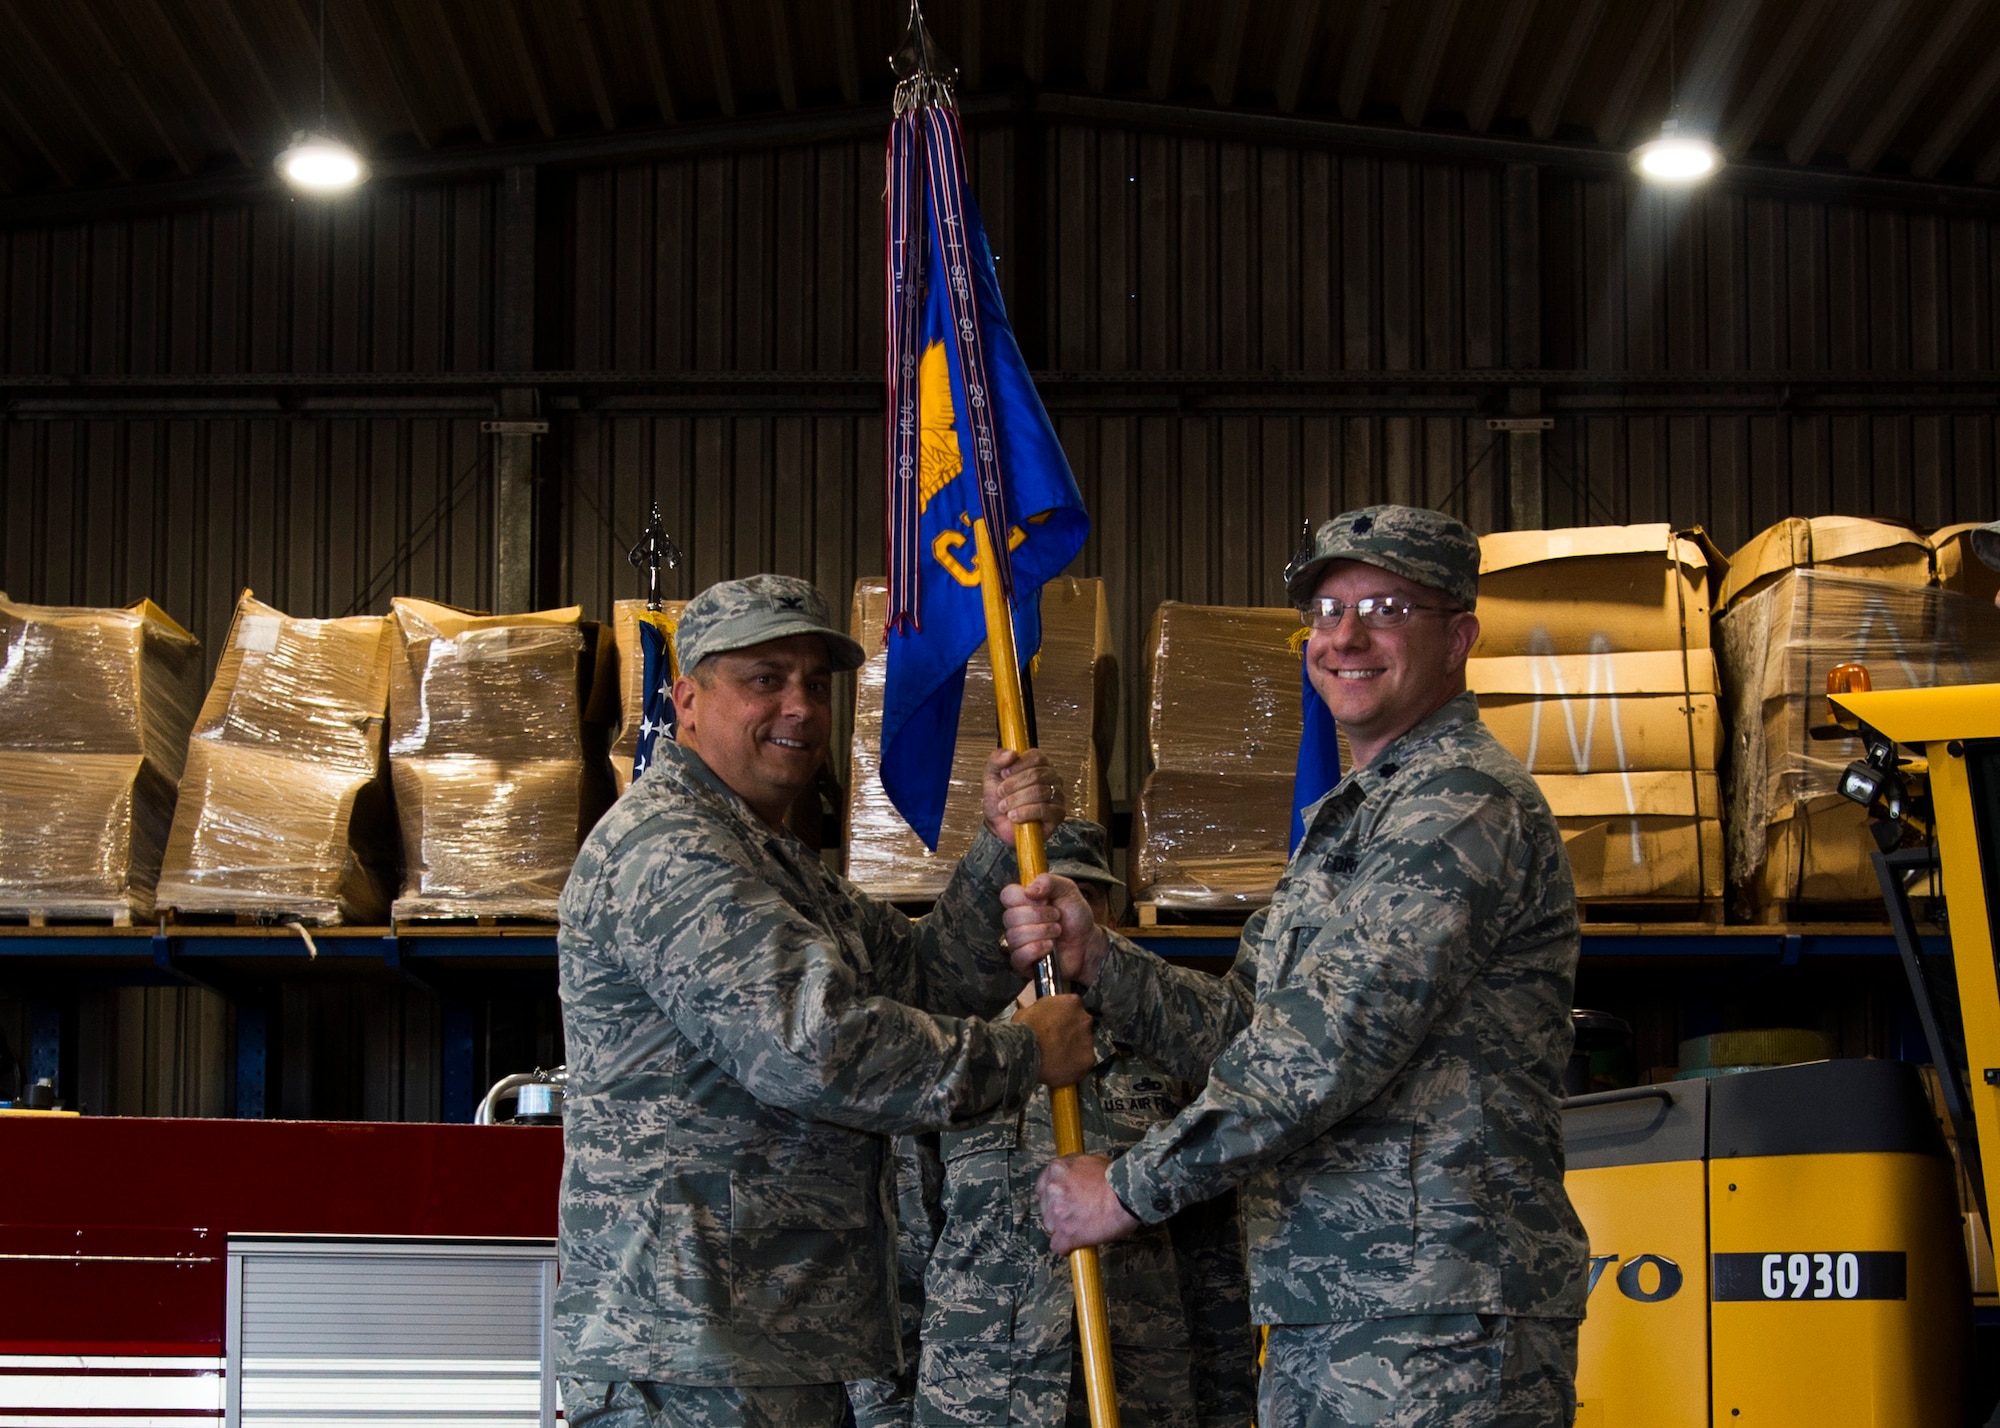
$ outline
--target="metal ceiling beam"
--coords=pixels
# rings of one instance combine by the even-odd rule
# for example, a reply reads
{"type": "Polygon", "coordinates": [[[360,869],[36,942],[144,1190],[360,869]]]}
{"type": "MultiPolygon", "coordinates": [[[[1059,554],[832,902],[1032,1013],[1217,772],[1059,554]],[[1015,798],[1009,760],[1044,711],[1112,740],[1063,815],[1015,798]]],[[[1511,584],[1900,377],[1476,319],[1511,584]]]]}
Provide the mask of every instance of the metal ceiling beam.
{"type": "Polygon", "coordinates": [[[1975,15],[1990,8],[1990,0],[1959,0],[1933,25],[1923,46],[1893,90],[1887,101],[1876,111],[1864,133],[1847,155],[1849,167],[1857,172],[1869,172],[1902,127],[1919,98],[1928,91],[1947,58],[1955,52],[1959,40],[1975,15]]]}
{"type": "Polygon", "coordinates": [[[257,48],[251,41],[235,8],[235,0],[217,0],[203,12],[223,16],[238,53],[238,59],[256,79],[277,121],[277,129],[282,134],[288,134],[298,127],[289,108],[281,98],[269,72],[263,64],[257,48]]]}
{"type": "Polygon", "coordinates": [[[1726,0],[1714,10],[1709,24],[1683,70],[1673,100],[1684,124],[1714,137],[1761,9],[1762,0],[1726,0]]]}
{"type": "Polygon", "coordinates": [[[473,76],[467,56],[468,46],[465,39],[458,31],[458,19],[455,7],[448,5],[431,6],[431,14],[442,40],[441,46],[458,82],[462,96],[472,116],[476,130],[484,143],[494,143],[495,129],[473,76]]]}
{"type": "Polygon", "coordinates": [[[1668,32],[1674,7],[1670,0],[1669,4],[1653,8],[1605,100],[1594,129],[1600,143],[1616,147],[1623,141],[1640,91],[1657,64],[1662,45],[1670,38],[1668,32]]]}
{"type": "Polygon", "coordinates": [[[1306,67],[1318,26],[1323,0],[1293,0],[1275,84],[1275,95],[1280,111],[1287,113],[1295,111],[1300,96],[1306,67]]]}
{"type": "Polygon", "coordinates": [[[594,105],[603,129],[608,132],[618,127],[615,111],[606,85],[604,72],[595,37],[581,0],[571,0],[570,8],[580,54],[594,105]]]}
{"type": "Polygon", "coordinates": [[[642,45],[656,106],[663,122],[672,123],[677,117],[673,99],[665,69],[664,53],[654,15],[654,0],[640,0],[635,9],[639,20],[642,45]]]}
{"type": "Polygon", "coordinates": [[[726,118],[734,118],[736,113],[736,101],[719,14],[714,0],[696,0],[696,6],[709,53],[712,77],[719,109],[726,118]]]}
{"type": "Polygon", "coordinates": [[[157,28],[165,36],[168,53],[172,56],[183,78],[194,91],[214,123],[240,161],[247,167],[254,163],[248,148],[223,110],[183,41],[179,28],[166,13],[160,0],[153,0],[152,11],[159,23],[157,28]]]}
{"type": "Polygon", "coordinates": [[[1374,69],[1388,12],[1388,0],[1365,0],[1356,16],[1354,33],[1349,43],[1346,62],[1343,67],[1338,100],[1340,111],[1350,121],[1358,117],[1366,101],[1368,85],[1374,69]]]}
{"type": "Polygon", "coordinates": [[[1778,44],[1764,61],[1756,84],[1738,113],[1730,117],[1723,146],[1731,155],[1740,155],[1755,144],[1771,111],[1790,80],[1830,9],[1831,0],[1802,0],[1778,44]]]}
{"type": "Polygon", "coordinates": [[[76,181],[75,173],[55,152],[46,140],[12,101],[4,86],[0,86],[0,109],[16,131],[23,134],[48,163],[62,185],[74,187],[76,181]]]}
{"type": "Polygon", "coordinates": [[[1511,76],[1520,50],[1537,5],[1537,0],[1509,0],[1508,6],[1483,64],[1466,111],[1467,124],[1476,132],[1483,133],[1488,129],[1511,76]]]}
{"type": "Polygon", "coordinates": [[[1172,64],[1175,52],[1181,0],[1157,0],[1148,64],[1148,91],[1155,100],[1163,100],[1169,95],[1172,78],[1172,64]]]}
{"type": "Polygon", "coordinates": [[[405,50],[381,24],[375,0],[362,0],[328,9],[335,16],[343,34],[342,44],[356,73],[380,72],[386,77],[390,91],[419,145],[426,149],[436,148],[437,134],[420,109],[417,101],[422,86],[411,70],[405,50]],[[373,49],[377,61],[372,64],[361,59],[364,48],[373,49]]]}
{"type": "Polygon", "coordinates": [[[1991,103],[2000,85],[2000,48],[1996,48],[1975,76],[1960,88],[1951,107],[1919,151],[1912,165],[1912,172],[1919,178],[1932,178],[1956,149],[1971,121],[1991,103]]]}
{"type": "MultiPolygon", "coordinates": [[[[317,76],[316,58],[320,53],[319,32],[310,16],[301,7],[306,0],[292,0],[292,3],[280,3],[276,8],[290,19],[299,53],[306,57],[309,75],[317,76]]],[[[346,86],[336,78],[329,62],[325,70],[325,88],[330,102],[340,115],[350,141],[360,143],[366,136],[351,105],[346,86]]],[[[311,113],[309,97],[307,113],[311,113]]]]}
{"type": "Polygon", "coordinates": [[[1530,130],[1537,139],[1546,139],[1552,136],[1560,124],[1563,110],[1585,53],[1595,35],[1606,6],[1606,0],[1582,0],[1551,65],[1531,113],[1530,130]]]}
{"type": "MultiPolygon", "coordinates": [[[[839,86],[843,100],[850,104],[858,103],[862,95],[856,39],[851,8],[843,4],[831,5],[835,43],[835,55],[839,86]]],[[[964,0],[964,25],[968,36],[965,47],[968,57],[968,84],[977,87],[978,27],[979,8],[976,0],[964,0]]]]}
{"type": "Polygon", "coordinates": [[[1084,72],[1086,85],[1094,93],[1103,93],[1107,82],[1111,28],[1111,0],[1088,0],[1085,23],[1084,51],[1085,55],[1084,72]]]}
{"type": "Polygon", "coordinates": [[[556,126],[532,48],[529,44],[517,6],[517,0],[497,0],[496,6],[502,17],[504,29],[515,60],[517,70],[527,91],[534,117],[544,136],[554,138],[556,126]]]}
{"type": "Polygon", "coordinates": [[[120,151],[112,145],[64,76],[64,71],[56,66],[18,9],[15,0],[7,0],[0,7],[7,14],[25,45],[33,64],[76,114],[86,132],[91,136],[120,177],[129,180],[133,175],[132,166],[120,151]]]}
{"type": "MultiPolygon", "coordinates": [[[[1024,102],[991,94],[968,96],[959,107],[969,127],[1034,115],[1131,130],[1500,165],[1538,164],[1545,172],[1620,177],[1628,172],[1629,156],[1623,150],[1489,134],[1376,125],[1089,96],[1042,94],[1024,102]]],[[[455,148],[383,158],[375,162],[376,183],[425,182],[491,173],[516,165],[587,165],[749,151],[802,143],[880,139],[890,118],[883,103],[617,132],[455,148]]],[[[1714,185],[1720,189],[1839,201],[1873,201],[1930,211],[2000,216],[2000,188],[1755,162],[1732,163],[1714,185]]],[[[86,190],[26,195],[0,204],[0,226],[194,205],[248,201],[284,190],[269,169],[200,174],[190,179],[101,186],[86,190]]],[[[2000,145],[1991,160],[2000,167],[2000,145]]]]}
{"type": "Polygon", "coordinates": [[[1244,37],[1249,17],[1250,0],[1224,0],[1219,10],[1216,48],[1210,72],[1211,91],[1219,105],[1227,109],[1233,102],[1239,73],[1244,37]]]}
{"type": "Polygon", "coordinates": [[[190,176],[198,165],[169,130],[158,108],[154,105],[103,26],[90,0],[73,0],[72,13],[80,16],[164,147],[182,173],[190,176]]]}
{"type": "Polygon", "coordinates": [[[767,33],[771,60],[781,106],[787,113],[798,109],[798,94],[784,0],[766,0],[769,23],[767,33]]]}
{"type": "Polygon", "coordinates": [[[1422,124],[1428,111],[1436,80],[1462,0],[1432,0],[1429,17],[1418,50],[1410,68],[1401,102],[1401,110],[1405,122],[1414,126],[1422,124]]]}
{"type": "Polygon", "coordinates": [[[1787,141],[1786,155],[1793,164],[1810,163],[1858,88],[1866,70],[1878,56],[1888,34],[1907,9],[1907,0],[1871,0],[1840,59],[1820,88],[1810,107],[1787,141]]]}

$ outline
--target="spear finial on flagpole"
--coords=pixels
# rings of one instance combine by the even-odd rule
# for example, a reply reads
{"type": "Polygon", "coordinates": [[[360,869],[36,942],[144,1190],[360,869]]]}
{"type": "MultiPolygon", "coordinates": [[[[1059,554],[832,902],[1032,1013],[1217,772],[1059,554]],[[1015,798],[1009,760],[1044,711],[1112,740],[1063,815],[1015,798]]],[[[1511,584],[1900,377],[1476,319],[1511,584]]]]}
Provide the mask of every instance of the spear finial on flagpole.
{"type": "Polygon", "coordinates": [[[648,579],[647,610],[657,611],[662,608],[659,571],[663,563],[669,570],[678,569],[684,556],[670,535],[665,531],[659,506],[653,502],[648,524],[641,538],[628,552],[628,562],[636,568],[645,567],[648,579]]]}
{"type": "Polygon", "coordinates": [[[953,92],[959,71],[937,47],[926,26],[917,0],[912,0],[906,31],[896,49],[889,57],[889,62],[898,79],[895,94],[894,112],[900,114],[920,104],[938,104],[950,106],[954,103],[953,92]]]}

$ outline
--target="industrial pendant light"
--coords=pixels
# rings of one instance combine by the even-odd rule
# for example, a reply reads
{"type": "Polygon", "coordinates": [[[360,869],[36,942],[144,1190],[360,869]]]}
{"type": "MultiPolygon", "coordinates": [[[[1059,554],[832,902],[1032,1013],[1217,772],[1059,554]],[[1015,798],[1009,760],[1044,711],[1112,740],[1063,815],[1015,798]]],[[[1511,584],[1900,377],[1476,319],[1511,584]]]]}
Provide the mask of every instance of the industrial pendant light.
{"type": "Polygon", "coordinates": [[[1631,154],[1632,168],[1643,180],[1661,186],[1686,187],[1709,178],[1723,166],[1722,153],[1706,135],[1682,130],[1679,116],[1674,34],[1674,25],[1677,0],[1670,0],[1669,23],[1669,69],[1670,113],[1663,123],[1657,137],[1636,147],[1631,154]]]}
{"type": "Polygon", "coordinates": [[[366,179],[369,169],[355,148],[330,134],[326,118],[325,0],[321,0],[319,19],[320,120],[316,130],[294,132],[290,146],[277,157],[276,167],[281,176],[297,191],[326,195],[348,191],[366,179]]]}

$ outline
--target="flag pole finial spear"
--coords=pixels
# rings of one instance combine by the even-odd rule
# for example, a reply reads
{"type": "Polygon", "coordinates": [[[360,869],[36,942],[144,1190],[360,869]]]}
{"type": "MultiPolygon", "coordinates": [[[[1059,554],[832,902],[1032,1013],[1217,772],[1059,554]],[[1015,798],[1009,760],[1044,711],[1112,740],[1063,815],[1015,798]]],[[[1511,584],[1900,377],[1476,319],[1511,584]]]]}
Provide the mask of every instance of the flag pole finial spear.
{"type": "Polygon", "coordinates": [[[653,502],[650,517],[642,537],[628,552],[628,562],[636,568],[646,568],[648,582],[647,609],[655,612],[662,608],[659,571],[663,564],[670,570],[679,568],[684,556],[670,535],[665,531],[658,502],[653,502]]]}
{"type": "Polygon", "coordinates": [[[911,0],[909,17],[903,38],[889,57],[890,66],[897,77],[894,112],[900,114],[919,104],[929,103],[949,106],[954,103],[953,92],[959,72],[936,45],[926,25],[917,0],[911,0]]]}

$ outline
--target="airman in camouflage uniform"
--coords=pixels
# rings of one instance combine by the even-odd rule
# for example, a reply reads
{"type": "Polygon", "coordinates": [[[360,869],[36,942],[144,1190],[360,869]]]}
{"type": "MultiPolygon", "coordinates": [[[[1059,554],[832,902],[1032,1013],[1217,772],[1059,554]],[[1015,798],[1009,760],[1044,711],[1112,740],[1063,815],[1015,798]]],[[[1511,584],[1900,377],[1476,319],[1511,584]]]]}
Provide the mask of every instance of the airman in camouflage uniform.
{"type": "Polygon", "coordinates": [[[1209,1074],[1201,1096],[1115,1162],[1079,1155],[1051,1166],[1040,1192],[1056,1248],[1116,1238],[1235,1187],[1248,1243],[1253,1318],[1272,1326],[1259,1392],[1259,1428],[1359,1423],[1550,1428],[1573,1420],[1576,1329],[1586,1285],[1587,1243],[1564,1191],[1558,1084],[1568,1055],[1579,920],[1561,835],[1535,783],[1482,725],[1462,669],[1476,634],[1478,542],[1462,524],[1433,512],[1380,506],[1323,524],[1310,560],[1288,574],[1288,589],[1314,631],[1306,655],[1313,684],[1349,737],[1357,765],[1306,817],[1307,830],[1268,907],[1248,922],[1232,972],[1218,980],[1183,971],[1089,928],[1073,895],[1054,879],[1003,896],[1018,968],[1057,946],[1109,1030],[1181,1075],[1209,1074]]]}
{"type": "Polygon", "coordinates": [[[678,737],[586,840],[560,904],[559,968],[569,1066],[555,1332],[568,1421],[575,1428],[637,1428],[644,1424],[837,1425],[847,1410],[843,1381],[893,1371],[898,1359],[891,1134],[961,1125],[1024,1105],[1039,1080],[1073,1080],[1090,1065],[1090,1022],[1073,997],[1029,1025],[984,1022],[1019,990],[999,943],[998,890],[1013,874],[1013,820],[1061,818],[1061,797],[1041,758],[996,755],[985,782],[986,824],[931,915],[915,922],[857,892],[781,826],[788,806],[816,777],[830,734],[830,675],[862,663],[860,647],[830,627],[824,600],[804,581],[764,575],[712,587],[687,605],[679,623],[678,737]]]}
{"type": "Polygon", "coordinates": [[[902,1367],[894,1374],[850,1382],[846,1387],[855,1428],[901,1428],[912,1423],[925,1303],[924,1282],[931,1255],[943,1227],[943,1173],[938,1132],[925,1132],[895,1137],[893,1154],[897,1207],[898,1320],[902,1346],[902,1367]]]}
{"type": "MultiPolygon", "coordinates": [[[[1049,1099],[1038,1094],[1025,1110],[993,1116],[977,1126],[943,1132],[943,1225],[929,1261],[916,1422],[970,1428],[1089,1423],[1067,1260],[1053,1253],[1033,1207],[1033,1181],[1056,1154],[1049,1099]]],[[[1241,1238],[1232,1195],[1226,1193],[1104,1249],[1102,1264],[1121,1428],[1248,1428],[1254,1397],[1256,1339],[1249,1323],[1241,1238]]],[[[1169,1075],[1099,1032],[1097,1065],[1079,1086],[1086,1148],[1115,1155],[1127,1150],[1192,1099],[1198,1085],[1169,1075]]],[[[1104,829],[1074,820],[1059,827],[1049,844],[1050,870],[1083,886],[1117,884],[1106,863],[1104,829]]]]}

